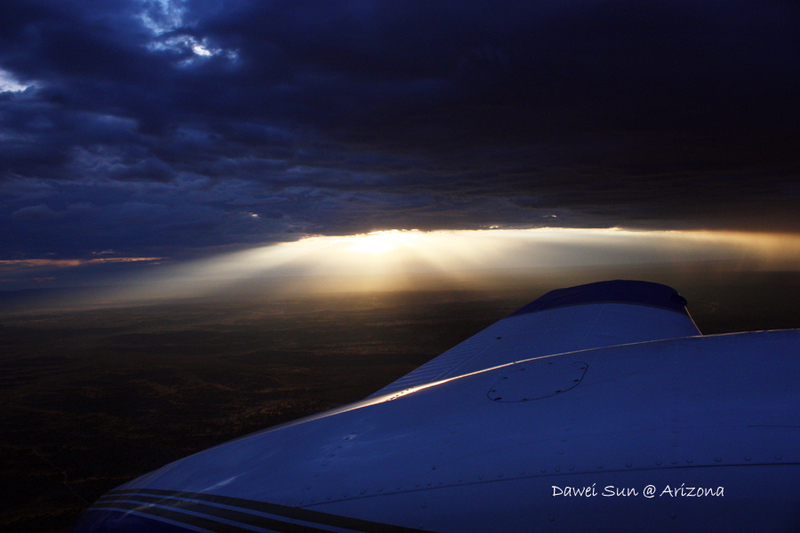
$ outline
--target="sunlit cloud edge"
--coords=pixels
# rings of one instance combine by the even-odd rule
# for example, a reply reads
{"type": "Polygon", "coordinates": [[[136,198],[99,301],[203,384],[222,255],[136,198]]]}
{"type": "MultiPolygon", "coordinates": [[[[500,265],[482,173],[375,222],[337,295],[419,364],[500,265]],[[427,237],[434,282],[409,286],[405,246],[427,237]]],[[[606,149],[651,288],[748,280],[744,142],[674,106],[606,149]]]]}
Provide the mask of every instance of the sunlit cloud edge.
{"type": "Polygon", "coordinates": [[[117,282],[126,289],[108,289],[92,294],[96,301],[153,301],[228,294],[261,293],[269,295],[410,290],[435,286],[476,289],[501,276],[542,272],[577,271],[581,269],[602,269],[613,274],[614,269],[660,265],[712,265],[729,270],[767,271],[771,270],[800,271],[800,235],[703,230],[687,231],[637,231],[618,228],[534,228],[526,229],[450,230],[439,231],[387,230],[354,235],[334,236],[312,235],[295,241],[268,245],[178,264],[151,266],[144,274],[128,276],[117,282]]]}

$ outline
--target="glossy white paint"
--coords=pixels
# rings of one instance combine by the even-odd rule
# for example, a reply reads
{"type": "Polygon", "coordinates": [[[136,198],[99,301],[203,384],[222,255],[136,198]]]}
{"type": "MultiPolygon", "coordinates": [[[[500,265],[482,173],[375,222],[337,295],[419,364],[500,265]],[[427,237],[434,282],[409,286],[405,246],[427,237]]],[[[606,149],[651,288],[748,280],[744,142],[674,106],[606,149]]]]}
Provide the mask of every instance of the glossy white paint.
{"type": "Polygon", "coordinates": [[[800,525],[800,330],[702,337],[687,315],[670,309],[631,304],[591,302],[513,315],[441,357],[436,381],[425,383],[419,371],[407,390],[391,386],[364,401],[251,435],[178,461],[121,487],[97,502],[77,531],[132,531],[143,525],[169,531],[385,531],[388,526],[433,531],[717,530],[736,531],[796,531],[800,525]],[[688,496],[689,486],[711,489],[714,495],[688,496]],[[652,499],[643,494],[649,485],[657,489],[652,499]]]}
{"type": "Polygon", "coordinates": [[[583,305],[569,306],[507,317],[468,339],[376,393],[388,392],[440,379],[464,374],[519,360],[545,355],[654,340],[699,335],[699,331],[689,316],[661,308],[617,303],[592,303],[583,305]]]}

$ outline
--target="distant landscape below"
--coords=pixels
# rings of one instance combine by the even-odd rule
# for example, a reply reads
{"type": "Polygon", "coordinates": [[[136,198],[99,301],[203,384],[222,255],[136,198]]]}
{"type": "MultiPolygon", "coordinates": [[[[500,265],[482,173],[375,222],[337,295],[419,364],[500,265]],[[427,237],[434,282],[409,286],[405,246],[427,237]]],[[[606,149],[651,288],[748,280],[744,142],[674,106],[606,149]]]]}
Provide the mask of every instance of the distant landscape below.
{"type": "Polygon", "coordinates": [[[673,285],[688,300],[690,312],[703,334],[800,327],[800,272],[751,272],[697,265],[678,268],[661,265],[633,270],[574,270],[529,274],[514,270],[473,287],[420,278],[417,290],[369,292],[313,292],[291,294],[264,287],[233,287],[225,295],[124,305],[69,305],[69,301],[79,302],[81,289],[0,293],[0,386],[2,390],[0,469],[2,491],[0,527],[4,532],[67,531],[91,502],[112,488],[171,461],[238,436],[365,397],[551,289],[603,279],[630,277],[673,285]]]}

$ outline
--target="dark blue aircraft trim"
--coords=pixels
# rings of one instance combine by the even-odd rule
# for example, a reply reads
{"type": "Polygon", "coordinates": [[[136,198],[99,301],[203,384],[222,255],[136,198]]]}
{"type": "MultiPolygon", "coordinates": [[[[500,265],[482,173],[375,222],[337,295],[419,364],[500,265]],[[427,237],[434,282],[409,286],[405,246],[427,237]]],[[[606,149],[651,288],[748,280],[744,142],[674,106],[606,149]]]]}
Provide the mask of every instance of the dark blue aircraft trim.
{"type": "MultiPolygon", "coordinates": [[[[218,533],[252,533],[254,530],[219,521],[213,518],[208,518],[183,512],[145,504],[129,502],[115,502],[107,504],[96,504],[89,510],[105,509],[124,512],[129,511],[169,520],[174,524],[180,524],[218,533]]],[[[310,528],[308,529],[298,529],[290,530],[299,532],[308,531],[319,532],[324,530],[310,528]]],[[[290,531],[285,529],[269,529],[275,531],[290,531]]],[[[177,531],[186,531],[186,528],[181,528],[177,531]]],[[[188,531],[196,531],[196,529],[188,529],[188,531]]]]}
{"type": "Polygon", "coordinates": [[[128,511],[110,509],[109,510],[90,508],[81,518],[72,531],[77,532],[87,532],[102,533],[106,532],[121,533],[196,533],[200,531],[207,532],[208,530],[190,527],[180,522],[175,522],[162,518],[150,517],[133,513],[128,511]]]}
{"type": "Polygon", "coordinates": [[[687,302],[676,290],[665,285],[650,282],[622,280],[616,280],[589,284],[551,291],[511,315],[515,316],[557,308],[587,304],[610,303],[618,303],[649,306],[661,308],[677,312],[688,316],[685,306],[687,302]]]}
{"type": "Polygon", "coordinates": [[[344,528],[348,530],[369,533],[387,532],[394,533],[422,532],[422,530],[397,526],[271,503],[217,495],[152,489],[112,491],[99,499],[89,510],[97,512],[103,510],[132,511],[215,532],[235,533],[247,531],[252,533],[252,527],[288,533],[318,532],[331,531],[313,526],[344,528]],[[300,524],[295,521],[301,521],[311,525],[300,524]],[[268,517],[254,512],[272,515],[268,517]]]}
{"type": "MultiPolygon", "coordinates": [[[[92,508],[132,511],[170,520],[191,526],[201,527],[205,530],[222,533],[252,533],[253,530],[243,526],[253,526],[272,531],[290,533],[322,533],[331,531],[267,518],[256,515],[248,515],[227,509],[208,506],[177,505],[168,509],[160,505],[170,506],[169,502],[159,503],[158,505],[136,502],[115,501],[117,502],[95,504],[92,508]],[[209,517],[192,514],[188,511],[203,513],[209,517]],[[240,526],[229,522],[238,522],[240,526]]],[[[134,496],[133,500],[140,500],[134,496]]]]}

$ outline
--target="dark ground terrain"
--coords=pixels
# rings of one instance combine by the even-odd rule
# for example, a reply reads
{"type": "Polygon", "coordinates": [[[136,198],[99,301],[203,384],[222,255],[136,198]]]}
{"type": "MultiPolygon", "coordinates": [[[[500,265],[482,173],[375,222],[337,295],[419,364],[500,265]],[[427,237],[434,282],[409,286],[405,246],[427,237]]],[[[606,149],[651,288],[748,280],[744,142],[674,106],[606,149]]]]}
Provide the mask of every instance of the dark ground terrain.
{"type": "MultiPolygon", "coordinates": [[[[160,304],[87,309],[7,309],[0,314],[0,530],[7,532],[67,532],[90,502],[117,485],[181,457],[235,437],[362,398],[366,396],[549,290],[566,284],[552,277],[545,282],[500,283],[494,290],[322,295],[277,299],[251,294],[230,299],[210,298],[160,304]]],[[[800,327],[800,273],[733,273],[700,277],[674,271],[637,277],[674,285],[689,301],[689,309],[703,334],[800,327]]]]}

